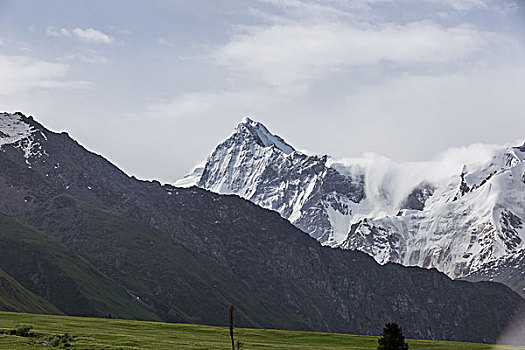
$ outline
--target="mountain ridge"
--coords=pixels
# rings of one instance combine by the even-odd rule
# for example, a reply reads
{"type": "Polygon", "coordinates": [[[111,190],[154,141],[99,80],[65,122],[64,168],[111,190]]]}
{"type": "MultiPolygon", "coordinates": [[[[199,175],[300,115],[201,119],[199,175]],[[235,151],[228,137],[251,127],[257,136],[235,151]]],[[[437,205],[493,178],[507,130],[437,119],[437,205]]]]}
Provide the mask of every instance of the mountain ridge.
{"type": "MultiPolygon", "coordinates": [[[[374,257],[379,263],[396,262],[408,266],[434,267],[454,278],[466,278],[487,266],[497,266],[491,263],[501,258],[512,259],[523,253],[525,234],[523,223],[525,219],[525,145],[495,150],[482,162],[477,161],[462,165],[462,170],[443,175],[419,174],[418,181],[407,187],[405,178],[412,182],[415,175],[401,165],[377,180],[378,175],[359,162],[339,162],[326,156],[310,156],[295,150],[289,153],[254,141],[242,132],[244,120],[235,129],[234,133],[216,147],[199,170],[173,185],[186,187],[193,185],[218,193],[236,194],[261,206],[278,212],[292,223],[325,245],[352,250],[361,250],[374,257]],[[389,177],[406,187],[405,193],[389,184],[389,177]]],[[[500,276],[500,282],[506,283],[525,297],[525,290],[518,289],[516,281],[500,276]]],[[[279,136],[269,133],[274,137],[282,140],[279,136]]]]}

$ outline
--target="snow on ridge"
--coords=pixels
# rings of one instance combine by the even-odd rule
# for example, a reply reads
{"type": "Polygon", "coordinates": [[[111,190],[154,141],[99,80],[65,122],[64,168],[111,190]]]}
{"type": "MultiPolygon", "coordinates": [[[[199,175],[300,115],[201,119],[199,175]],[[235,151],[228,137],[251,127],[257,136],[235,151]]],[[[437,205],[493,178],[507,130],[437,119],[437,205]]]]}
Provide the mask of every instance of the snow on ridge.
{"type": "Polygon", "coordinates": [[[37,129],[33,126],[22,120],[23,115],[18,112],[13,114],[4,112],[5,113],[0,113],[0,149],[5,145],[11,145],[15,148],[21,150],[25,159],[26,164],[31,165],[29,159],[34,156],[39,157],[44,155],[48,155],[42,147],[41,143],[37,141],[34,135],[39,132],[43,140],[47,140],[47,137],[42,130],[37,129]]]}
{"type": "Polygon", "coordinates": [[[171,184],[176,187],[188,188],[193,186],[197,186],[198,183],[201,177],[204,170],[205,165],[202,165],[195,167],[193,171],[189,174],[171,184]]]}
{"type": "Polygon", "coordinates": [[[288,144],[280,137],[271,133],[261,122],[254,121],[248,117],[244,117],[240,123],[237,126],[235,130],[236,133],[245,133],[247,132],[253,136],[258,142],[261,146],[266,147],[275,146],[286,154],[294,153],[295,149],[288,144]]]}
{"type": "Polygon", "coordinates": [[[35,128],[21,120],[20,114],[0,113],[0,148],[4,145],[9,144],[13,144],[18,142],[31,136],[31,134],[37,131],[35,128]]]}
{"type": "MultiPolygon", "coordinates": [[[[508,155],[509,153],[509,158],[513,158],[516,162],[523,162],[525,159],[525,142],[522,146],[518,146],[509,148],[508,155]]],[[[509,162],[512,162],[512,159],[509,159],[509,162]]]]}
{"type": "MultiPolygon", "coordinates": [[[[213,163],[214,156],[223,159],[221,165],[228,164],[233,158],[237,161],[241,160],[236,153],[242,150],[249,151],[253,155],[264,157],[270,157],[274,149],[278,149],[283,156],[287,156],[297,151],[293,147],[288,144],[280,137],[270,132],[262,123],[255,121],[248,117],[244,117],[234,130],[234,132],[215,149],[208,157],[206,161],[198,165],[187,175],[171,184],[176,187],[185,187],[198,186],[204,171],[210,167],[214,167],[214,172],[218,170],[213,163]],[[228,161],[224,160],[228,157],[228,161]],[[232,154],[227,152],[233,152],[232,154]]],[[[231,189],[225,176],[220,182],[215,184],[212,190],[222,193],[237,193],[231,189]]],[[[235,162],[229,166],[236,167],[235,162]]],[[[226,173],[223,168],[222,175],[226,175],[226,173]]],[[[247,192],[243,194],[249,197],[247,192]]]]}

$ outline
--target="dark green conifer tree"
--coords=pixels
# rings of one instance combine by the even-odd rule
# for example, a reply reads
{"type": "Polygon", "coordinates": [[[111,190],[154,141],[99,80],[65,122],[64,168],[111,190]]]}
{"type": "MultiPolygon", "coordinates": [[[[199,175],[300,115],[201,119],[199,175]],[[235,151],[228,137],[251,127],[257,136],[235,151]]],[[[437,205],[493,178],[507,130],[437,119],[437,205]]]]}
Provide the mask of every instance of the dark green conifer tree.
{"type": "Polygon", "coordinates": [[[386,323],[380,338],[378,340],[379,344],[377,348],[379,350],[408,350],[409,347],[405,340],[402,330],[396,323],[386,323]]]}

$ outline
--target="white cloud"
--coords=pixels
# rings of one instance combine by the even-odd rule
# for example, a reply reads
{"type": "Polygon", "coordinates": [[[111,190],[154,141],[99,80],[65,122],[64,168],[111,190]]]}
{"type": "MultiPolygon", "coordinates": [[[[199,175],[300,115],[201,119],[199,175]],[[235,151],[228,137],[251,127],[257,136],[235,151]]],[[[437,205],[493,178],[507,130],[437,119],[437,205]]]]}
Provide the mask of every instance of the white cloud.
{"type": "Polygon", "coordinates": [[[260,0],[260,2],[274,5],[279,7],[300,9],[304,13],[308,12],[341,13],[342,9],[363,10],[370,10],[372,7],[383,4],[406,4],[423,3],[430,4],[435,6],[451,8],[460,11],[466,11],[479,9],[484,10],[497,10],[504,6],[508,6],[513,7],[517,6],[516,1],[504,0],[414,0],[355,0],[351,1],[337,0],[320,1],[310,0],[260,0]]]}
{"type": "Polygon", "coordinates": [[[83,28],[75,28],[71,30],[64,28],[57,29],[51,27],[46,29],[46,33],[48,36],[59,37],[74,37],[83,42],[90,43],[99,44],[97,43],[110,44],[116,40],[114,38],[102,32],[102,31],[91,28],[81,29],[83,28]]]}
{"type": "Polygon", "coordinates": [[[86,63],[101,64],[107,64],[109,61],[107,57],[101,55],[89,53],[87,54],[83,54],[81,53],[76,55],[80,60],[86,63]]]}
{"type": "Polygon", "coordinates": [[[510,39],[502,34],[483,29],[479,24],[470,20],[467,14],[459,15],[448,21],[439,17],[437,9],[449,14],[478,10],[497,11],[506,4],[515,4],[511,1],[502,2],[491,0],[423,0],[424,4],[417,0],[360,0],[349,2],[338,0],[325,1],[287,0],[259,0],[264,6],[251,9],[251,15],[257,18],[256,24],[233,26],[229,41],[225,44],[214,48],[209,55],[209,63],[227,68],[229,81],[276,87],[279,93],[290,96],[304,95],[314,84],[326,82],[334,77],[371,69],[384,70],[388,75],[395,71],[453,71],[461,68],[465,63],[474,64],[496,54],[510,39]],[[404,9],[410,10],[406,20],[400,21],[396,13],[404,9]],[[389,8],[395,5],[395,11],[389,8]]]}
{"type": "Polygon", "coordinates": [[[282,9],[286,11],[286,16],[264,16],[264,13],[260,12],[256,13],[263,17],[270,19],[281,21],[291,17],[297,18],[322,19],[330,19],[351,18],[355,16],[351,11],[368,9],[366,2],[358,1],[346,2],[340,7],[330,6],[330,2],[319,2],[295,0],[260,0],[263,3],[269,4],[282,9]]]}
{"type": "Polygon", "coordinates": [[[266,89],[243,89],[245,90],[225,91],[209,91],[180,94],[168,100],[161,100],[151,103],[148,107],[147,115],[163,118],[189,119],[199,117],[196,119],[209,118],[217,118],[220,116],[240,119],[243,115],[251,114],[260,110],[260,106],[265,106],[274,105],[283,99],[281,97],[273,95],[266,89]]]}
{"type": "Polygon", "coordinates": [[[78,28],[74,28],[72,32],[74,35],[82,41],[90,43],[100,43],[109,44],[114,42],[114,38],[105,34],[98,30],[91,28],[84,29],[78,28]]]}
{"type": "Polygon", "coordinates": [[[487,45],[487,37],[470,25],[461,25],[449,28],[429,21],[415,22],[405,25],[387,24],[358,26],[340,21],[334,22],[279,23],[270,25],[242,27],[238,33],[231,38],[230,42],[216,50],[212,56],[212,60],[236,72],[254,77],[265,83],[280,87],[287,87],[305,84],[311,84],[314,80],[344,69],[390,62],[400,65],[423,64],[447,64],[465,60],[477,53],[487,45]]]}
{"type": "Polygon", "coordinates": [[[449,148],[430,159],[423,161],[398,163],[384,156],[372,153],[366,153],[360,158],[346,158],[330,161],[336,169],[349,174],[365,172],[365,189],[368,200],[374,202],[374,206],[382,215],[394,215],[399,209],[402,202],[410,192],[415,187],[423,181],[429,181],[434,184],[445,184],[452,178],[458,179],[464,165],[473,170],[492,159],[496,150],[511,146],[521,145],[521,143],[508,145],[486,144],[477,143],[465,146],[449,148]]]}
{"type": "Polygon", "coordinates": [[[88,88],[92,85],[87,81],[70,80],[66,79],[69,68],[68,64],[50,62],[23,56],[10,56],[0,55],[0,95],[12,95],[21,93],[34,88],[88,88]]]}
{"type": "Polygon", "coordinates": [[[515,11],[518,7],[517,2],[508,0],[423,0],[429,3],[435,4],[437,5],[448,6],[458,11],[486,10],[501,12],[510,12],[515,11]]]}
{"type": "Polygon", "coordinates": [[[170,47],[174,47],[174,44],[170,42],[164,38],[163,37],[159,37],[157,41],[158,44],[162,46],[170,47]]]}
{"type": "Polygon", "coordinates": [[[70,31],[65,28],[61,28],[59,29],[51,27],[46,29],[46,35],[54,37],[70,37],[71,35],[70,31]]]}
{"type": "Polygon", "coordinates": [[[65,56],[60,59],[62,61],[69,61],[77,59],[85,63],[98,64],[105,64],[109,63],[109,59],[107,57],[100,55],[97,51],[88,49],[84,49],[77,53],[69,54],[65,56]]]}
{"type": "Polygon", "coordinates": [[[456,10],[463,11],[471,10],[476,9],[488,9],[489,7],[487,1],[481,0],[425,0],[426,2],[435,4],[449,6],[456,10]]]}
{"type": "Polygon", "coordinates": [[[477,10],[502,11],[515,11],[518,7],[517,2],[508,0],[363,0],[363,1],[372,5],[397,2],[400,3],[424,3],[443,8],[443,9],[448,8],[461,12],[477,10]]]}

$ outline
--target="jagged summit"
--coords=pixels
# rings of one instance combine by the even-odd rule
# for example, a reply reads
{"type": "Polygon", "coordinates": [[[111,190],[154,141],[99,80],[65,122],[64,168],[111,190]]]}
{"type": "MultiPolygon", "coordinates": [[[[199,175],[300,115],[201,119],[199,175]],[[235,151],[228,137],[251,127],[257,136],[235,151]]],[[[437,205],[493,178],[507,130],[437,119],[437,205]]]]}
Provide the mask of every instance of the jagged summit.
{"type": "Polygon", "coordinates": [[[245,118],[244,116],[239,124],[259,124],[259,122],[255,121],[252,120],[249,116],[245,116],[245,118]]]}
{"type": "Polygon", "coordinates": [[[283,152],[289,154],[295,151],[293,147],[288,144],[280,137],[271,133],[262,123],[253,120],[248,117],[244,117],[240,123],[236,126],[234,137],[236,133],[237,134],[241,134],[253,139],[254,142],[263,147],[268,147],[275,146],[283,152]]]}
{"type": "MultiPolygon", "coordinates": [[[[193,186],[205,187],[204,182],[213,182],[214,186],[214,190],[223,193],[235,193],[242,187],[251,187],[245,183],[235,183],[231,174],[245,159],[250,158],[267,159],[266,160],[283,157],[293,154],[297,151],[280,137],[280,136],[273,134],[260,122],[252,120],[250,117],[244,117],[239,124],[235,127],[234,132],[215,149],[208,157],[206,161],[193,169],[191,173],[173,183],[174,186],[187,188],[193,186]],[[212,179],[207,178],[211,175],[212,179]]],[[[251,180],[255,180],[259,177],[252,173],[251,180]]],[[[262,166],[259,170],[264,170],[262,166]]]]}

